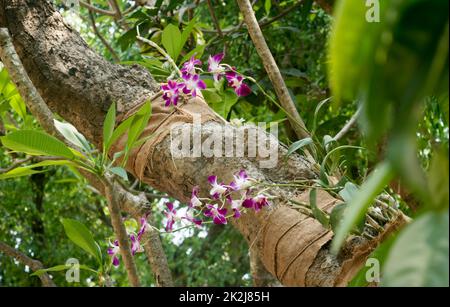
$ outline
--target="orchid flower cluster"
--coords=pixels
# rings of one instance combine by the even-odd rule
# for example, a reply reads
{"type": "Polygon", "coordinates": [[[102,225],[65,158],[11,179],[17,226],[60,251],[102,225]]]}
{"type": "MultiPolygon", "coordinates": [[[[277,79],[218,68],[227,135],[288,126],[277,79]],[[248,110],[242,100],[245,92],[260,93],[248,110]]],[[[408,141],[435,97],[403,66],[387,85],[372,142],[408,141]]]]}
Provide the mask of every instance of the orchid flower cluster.
{"type": "MultiPolygon", "coordinates": [[[[166,106],[177,105],[180,95],[184,94],[196,97],[200,91],[206,89],[206,83],[201,79],[198,73],[204,71],[199,67],[203,63],[193,56],[182,66],[181,73],[181,79],[177,80],[168,80],[167,84],[162,85],[163,97],[166,106]]],[[[241,75],[232,67],[226,64],[221,63],[224,57],[224,53],[220,53],[213,56],[210,56],[208,60],[208,72],[212,75],[215,82],[219,82],[221,78],[225,77],[229,86],[233,88],[235,92],[238,96],[246,96],[251,93],[251,89],[243,81],[246,79],[241,75]]]]}
{"type": "Polygon", "coordinates": [[[197,226],[201,226],[203,223],[226,224],[229,218],[239,218],[244,210],[248,209],[258,211],[264,207],[270,205],[268,198],[269,196],[264,194],[262,190],[258,192],[255,188],[258,183],[255,179],[249,177],[243,169],[240,172],[234,175],[234,180],[229,184],[219,183],[217,176],[209,176],[208,181],[211,186],[209,193],[210,198],[199,198],[199,189],[197,186],[193,188],[191,198],[185,214],[180,216],[172,203],[166,203],[167,208],[165,212],[167,219],[165,230],[168,232],[172,231],[174,223],[178,220],[185,220],[197,226]]]}
{"type": "MultiPolygon", "coordinates": [[[[133,256],[144,251],[142,244],[143,234],[149,230],[151,226],[147,221],[147,215],[140,219],[140,228],[137,234],[131,233],[128,235],[130,240],[131,252],[133,256]]],[[[108,255],[112,258],[112,264],[116,267],[120,265],[119,255],[120,253],[120,247],[117,239],[109,243],[110,247],[107,250],[108,255]]]]}
{"type": "MultiPolygon", "coordinates": [[[[164,213],[167,220],[165,227],[165,232],[172,232],[175,222],[180,221],[185,221],[188,226],[194,226],[199,227],[204,224],[209,223],[213,223],[218,225],[227,224],[230,218],[238,219],[245,210],[255,210],[256,212],[269,205],[269,195],[265,194],[263,190],[257,189],[258,181],[248,176],[245,170],[242,170],[234,175],[234,180],[227,184],[218,181],[218,177],[213,175],[208,177],[208,181],[211,187],[209,191],[209,198],[203,198],[199,197],[200,190],[197,186],[193,188],[190,201],[184,214],[180,214],[176,209],[173,203],[169,202],[165,203],[166,209],[164,213]]],[[[131,247],[131,252],[133,256],[144,251],[142,244],[144,234],[152,227],[147,221],[147,216],[140,218],[140,224],[138,233],[130,232],[128,235],[131,247]]],[[[112,259],[112,263],[116,268],[120,263],[119,257],[120,251],[119,240],[115,240],[109,243],[108,254],[112,259]]]]}

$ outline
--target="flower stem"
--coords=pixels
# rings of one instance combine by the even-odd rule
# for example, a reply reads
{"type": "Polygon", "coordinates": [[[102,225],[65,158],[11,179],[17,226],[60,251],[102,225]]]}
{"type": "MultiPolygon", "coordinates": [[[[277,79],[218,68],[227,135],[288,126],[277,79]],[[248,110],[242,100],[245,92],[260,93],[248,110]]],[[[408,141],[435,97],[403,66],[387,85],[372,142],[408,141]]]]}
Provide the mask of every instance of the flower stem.
{"type": "Polygon", "coordinates": [[[154,48],[164,56],[168,62],[169,62],[180,77],[182,76],[182,74],[175,62],[167,52],[157,44],[150,40],[140,36],[139,28],[137,26],[137,34],[138,32],[137,38],[138,40],[143,42],[149,45],[154,48]]]}

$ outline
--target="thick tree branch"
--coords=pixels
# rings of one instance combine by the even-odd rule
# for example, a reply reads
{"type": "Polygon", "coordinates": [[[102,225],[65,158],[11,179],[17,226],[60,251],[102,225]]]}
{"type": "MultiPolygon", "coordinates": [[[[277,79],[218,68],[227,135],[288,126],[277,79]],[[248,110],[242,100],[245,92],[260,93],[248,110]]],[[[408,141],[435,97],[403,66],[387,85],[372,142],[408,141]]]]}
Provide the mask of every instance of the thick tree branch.
{"type": "Polygon", "coordinates": [[[21,63],[21,62],[15,50],[7,28],[0,28],[0,56],[4,65],[7,69],[12,80],[14,80],[16,86],[20,94],[23,98],[31,112],[34,114],[44,129],[54,136],[60,136],[59,132],[55,129],[53,121],[53,115],[33,85],[21,63]]]}
{"type": "MultiPolygon", "coordinates": [[[[6,255],[15,259],[21,263],[28,266],[34,272],[40,270],[45,268],[40,261],[31,258],[27,256],[19,251],[0,241],[0,251],[6,255]]],[[[39,277],[44,287],[57,287],[53,281],[50,277],[48,273],[45,272],[41,274],[40,273],[39,277]]]]}
{"type": "MultiPolygon", "coordinates": [[[[53,124],[53,115],[37,91],[24,69],[11,42],[11,39],[8,30],[4,28],[0,28],[0,54],[2,61],[10,74],[11,78],[18,88],[27,106],[36,117],[45,130],[49,133],[54,135],[65,142],[64,137],[56,130],[53,124]],[[35,93],[31,96],[27,93],[35,93]]],[[[147,256],[151,265],[159,286],[171,286],[172,282],[165,254],[163,250],[159,235],[152,230],[149,235],[149,239],[145,245],[147,256]]],[[[132,202],[137,201],[131,193],[126,191],[118,185],[117,187],[120,191],[119,195],[124,204],[122,209],[136,216],[136,207],[144,209],[141,199],[136,205],[132,202]]],[[[102,182],[94,175],[83,171],[82,173],[94,187],[100,191],[106,196],[108,190],[102,182]]],[[[131,281],[134,286],[139,284],[135,272],[131,271],[131,281]]],[[[120,224],[118,227],[116,218],[116,225],[113,224],[115,230],[120,231],[120,224]]],[[[112,195],[108,195],[110,200],[115,200],[112,195]]],[[[128,268],[132,268],[132,264],[128,262],[128,268]]],[[[116,210],[114,205],[109,208],[116,210]]],[[[12,167],[19,167],[18,163],[12,167]]],[[[21,161],[22,164],[27,161],[21,161]]]]}
{"type": "MultiPolygon", "coordinates": [[[[0,53],[2,61],[7,68],[13,81],[19,90],[26,104],[46,131],[64,140],[64,137],[60,136],[53,124],[53,115],[37,91],[24,69],[11,41],[8,30],[4,28],[0,28],[0,53]]],[[[111,181],[105,178],[102,182],[104,186],[105,194],[108,200],[110,214],[113,228],[119,242],[120,252],[124,261],[130,283],[134,286],[140,286],[135,265],[134,260],[131,254],[128,237],[120,215],[120,211],[111,181]]]]}
{"type": "Polygon", "coordinates": [[[250,266],[250,270],[252,277],[253,282],[253,286],[258,287],[266,287],[281,286],[278,280],[273,277],[273,275],[268,272],[261,260],[259,253],[256,247],[253,247],[249,249],[250,266]]]}
{"type": "Polygon", "coordinates": [[[305,138],[310,136],[303,121],[299,114],[287,88],[280,71],[272,55],[259,26],[250,2],[249,0],[237,0],[238,4],[243,15],[250,35],[254,43],[256,49],[261,59],[276,92],[282,106],[291,116],[288,116],[290,123],[299,138],[305,138]]]}

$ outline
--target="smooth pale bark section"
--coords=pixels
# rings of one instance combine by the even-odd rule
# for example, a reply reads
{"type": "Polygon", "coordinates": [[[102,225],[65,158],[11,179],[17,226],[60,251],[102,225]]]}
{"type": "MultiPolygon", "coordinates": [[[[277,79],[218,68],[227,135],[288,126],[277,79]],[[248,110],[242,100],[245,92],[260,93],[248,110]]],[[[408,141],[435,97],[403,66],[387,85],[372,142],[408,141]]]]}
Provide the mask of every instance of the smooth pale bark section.
{"type": "MultiPolygon", "coordinates": [[[[126,67],[109,63],[90,49],[77,33],[65,24],[60,16],[47,1],[19,0],[0,0],[0,26],[7,27],[12,35],[14,44],[28,74],[42,96],[52,110],[74,125],[92,142],[97,145],[101,144],[102,125],[105,114],[112,102],[117,102],[119,112],[124,113],[152,95],[159,88],[148,72],[138,66],[126,67]]],[[[286,231],[272,227],[279,224],[281,228],[285,220],[283,216],[288,217],[291,222],[305,220],[305,216],[285,205],[286,200],[297,195],[298,191],[271,189],[270,193],[278,197],[274,202],[273,206],[258,213],[250,212],[234,222],[235,226],[259,253],[266,268],[288,285],[334,285],[338,281],[342,285],[341,269],[346,259],[351,259],[353,248],[349,248],[341,257],[336,258],[328,253],[326,243],[316,258],[314,254],[306,266],[294,262],[301,253],[296,244],[278,244],[276,235],[284,236],[286,231]],[[271,220],[271,232],[263,231],[271,220]],[[294,255],[294,259],[286,259],[287,255],[294,255]],[[270,215],[276,211],[279,218],[270,215]],[[269,246],[275,241],[275,246],[269,246]]],[[[188,200],[193,185],[199,185],[204,193],[208,190],[207,177],[212,174],[216,174],[225,182],[232,180],[232,175],[242,169],[246,169],[254,178],[270,181],[283,181],[297,179],[314,178],[313,165],[301,157],[294,155],[284,160],[286,150],[282,144],[278,146],[278,166],[270,169],[261,169],[259,163],[262,157],[248,158],[204,158],[172,159],[169,138],[165,139],[157,145],[149,159],[144,181],[151,182],[153,186],[184,202],[188,200]]],[[[224,125],[232,132],[237,128],[212,122],[202,126],[202,134],[206,138],[224,125]]],[[[289,231],[290,236],[301,238],[304,231],[294,223],[289,231]]],[[[365,242],[354,240],[354,247],[365,242]]],[[[319,227],[316,231],[319,234],[325,231],[319,227]]]]}

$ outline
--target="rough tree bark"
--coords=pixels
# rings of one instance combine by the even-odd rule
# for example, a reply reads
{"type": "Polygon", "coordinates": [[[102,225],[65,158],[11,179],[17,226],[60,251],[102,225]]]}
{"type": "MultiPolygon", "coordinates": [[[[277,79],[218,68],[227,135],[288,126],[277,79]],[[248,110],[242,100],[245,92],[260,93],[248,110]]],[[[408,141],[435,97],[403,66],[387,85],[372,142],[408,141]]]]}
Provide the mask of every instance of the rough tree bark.
{"type": "MultiPolygon", "coordinates": [[[[23,0],[0,0],[0,26],[8,28],[17,51],[30,78],[50,108],[77,127],[91,142],[99,147],[102,141],[102,122],[111,103],[116,101],[119,114],[123,115],[150,97],[159,90],[159,86],[145,69],[138,66],[126,67],[110,63],[90,49],[77,33],[64,23],[62,18],[47,1],[23,0]]],[[[328,243],[332,236],[331,232],[322,228],[320,224],[286,205],[286,199],[294,197],[305,197],[299,191],[273,190],[269,192],[277,196],[272,206],[257,213],[250,212],[234,222],[235,226],[258,253],[267,270],[285,285],[322,286],[345,285],[377,242],[368,242],[358,237],[353,238],[339,256],[335,257],[328,252],[328,243]]],[[[311,179],[317,176],[313,165],[302,157],[293,155],[285,159],[286,150],[282,143],[278,145],[279,160],[276,168],[261,169],[259,165],[260,158],[175,158],[171,156],[170,138],[166,137],[153,149],[152,154],[148,156],[143,181],[183,202],[188,202],[193,185],[199,185],[202,191],[208,191],[207,176],[217,173],[224,182],[230,181],[233,174],[245,168],[252,177],[269,181],[284,181],[296,179],[311,179]]],[[[203,140],[225,126],[227,133],[232,133],[236,128],[224,123],[210,121],[201,126],[203,140]]],[[[325,210],[330,209],[337,200],[324,196],[322,203],[325,210]]],[[[160,115],[154,112],[151,122],[160,115]]],[[[205,113],[210,112],[205,105],[205,113]]]]}

